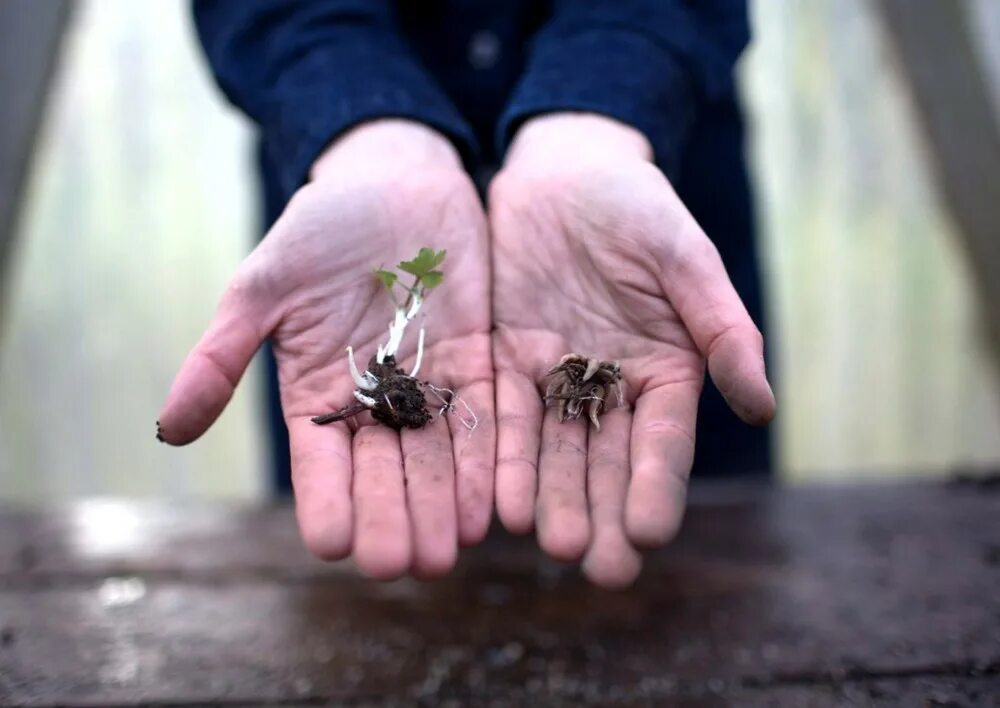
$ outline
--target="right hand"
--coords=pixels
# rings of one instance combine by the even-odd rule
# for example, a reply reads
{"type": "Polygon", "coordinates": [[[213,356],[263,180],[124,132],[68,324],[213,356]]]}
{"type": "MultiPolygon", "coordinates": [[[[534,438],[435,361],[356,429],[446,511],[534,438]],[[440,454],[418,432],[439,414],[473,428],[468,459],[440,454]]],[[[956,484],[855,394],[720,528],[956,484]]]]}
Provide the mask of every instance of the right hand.
{"type": "MultiPolygon", "coordinates": [[[[385,580],[409,571],[421,577],[439,575],[452,569],[459,545],[472,545],[484,537],[492,514],[495,437],[487,226],[480,202],[450,143],[429,128],[405,120],[385,119],[358,126],[334,142],[314,165],[311,181],[295,195],[276,224],[236,272],[207,331],[181,366],[159,419],[162,440],[179,446],[197,439],[222,412],[249,361],[265,339],[271,338],[277,360],[283,415],[289,431],[293,481],[299,530],[309,550],[323,559],[340,559],[352,553],[361,572],[385,580]],[[361,368],[387,335],[393,307],[372,270],[410,258],[423,246],[447,250],[444,283],[431,294],[425,307],[427,340],[420,378],[453,390],[477,413],[479,426],[471,434],[454,415],[438,416],[422,429],[397,432],[373,422],[367,412],[354,431],[345,421],[319,427],[309,420],[354,401],[345,348],[353,345],[361,368]]],[[[408,371],[415,352],[418,323],[408,329],[398,361],[408,371]]]]}
{"type": "Polygon", "coordinates": [[[496,499],[499,518],[513,533],[536,529],[540,546],[550,555],[566,562],[582,558],[584,573],[606,588],[628,586],[640,572],[641,558],[636,549],[665,544],[680,528],[693,456],[697,406],[706,367],[735,412],[747,423],[764,424],[774,415],[775,401],[765,374],[762,338],[731,284],[717,250],[652,161],[652,148],[639,131],[604,116],[569,113],[534,117],[520,128],[490,192],[495,303],[494,344],[499,428],[496,499]],[[621,362],[625,405],[608,410],[599,431],[584,418],[560,422],[556,407],[543,405],[547,370],[570,352],[621,362]]]}

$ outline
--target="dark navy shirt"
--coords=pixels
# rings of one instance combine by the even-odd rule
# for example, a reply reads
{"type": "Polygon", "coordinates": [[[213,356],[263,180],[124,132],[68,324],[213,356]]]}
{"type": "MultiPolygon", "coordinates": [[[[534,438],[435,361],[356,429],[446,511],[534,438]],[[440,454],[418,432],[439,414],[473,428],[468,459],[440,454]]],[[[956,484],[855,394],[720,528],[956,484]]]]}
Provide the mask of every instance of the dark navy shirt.
{"type": "MultiPolygon", "coordinates": [[[[455,144],[473,176],[498,163],[518,126],[532,115],[567,110],[598,112],[636,127],[651,141],[656,161],[720,251],[735,284],[756,322],[763,328],[750,194],[743,156],[743,130],[732,70],[749,37],[746,0],[194,0],[195,26],[222,91],[259,126],[261,167],[268,223],[273,222],[295,190],[305,182],[312,162],[333,139],[355,124],[374,117],[407,117],[435,127],[455,144]]],[[[768,470],[770,463],[768,436],[741,424],[709,386],[700,409],[696,468],[705,474],[768,470]]],[[[285,476],[284,440],[278,440],[280,478],[285,476]]]]}

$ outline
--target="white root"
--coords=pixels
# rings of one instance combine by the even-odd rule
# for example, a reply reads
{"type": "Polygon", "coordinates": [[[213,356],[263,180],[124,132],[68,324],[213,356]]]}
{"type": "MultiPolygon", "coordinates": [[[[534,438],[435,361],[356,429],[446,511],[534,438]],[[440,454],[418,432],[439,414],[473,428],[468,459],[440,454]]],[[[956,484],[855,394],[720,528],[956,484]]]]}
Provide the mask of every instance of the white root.
{"type": "Polygon", "coordinates": [[[376,400],[366,395],[360,391],[356,390],[353,393],[355,399],[364,405],[369,408],[374,408],[376,404],[376,400]]]}
{"type": "Polygon", "coordinates": [[[429,383],[424,384],[429,391],[435,395],[442,404],[442,405],[438,413],[442,415],[447,411],[452,408],[452,404],[450,400],[445,398],[442,394],[442,392],[447,392],[453,395],[455,394],[449,389],[445,389],[437,387],[429,383]]]}
{"type": "Polygon", "coordinates": [[[464,399],[458,396],[452,389],[434,386],[433,384],[426,383],[424,384],[443,404],[438,413],[442,415],[446,412],[455,412],[455,401],[461,402],[468,414],[468,418],[459,415],[459,420],[463,425],[471,434],[478,426],[478,417],[475,412],[464,399]],[[449,398],[444,398],[443,393],[449,394],[449,398]]]}
{"type": "Polygon", "coordinates": [[[414,365],[410,373],[410,377],[415,378],[417,375],[421,366],[424,350],[425,332],[425,328],[421,327],[419,331],[416,358],[414,365]]]}
{"type": "Polygon", "coordinates": [[[354,356],[352,346],[347,346],[350,372],[353,379],[356,385],[360,390],[369,391],[374,390],[378,384],[377,380],[373,374],[366,370],[363,375],[359,371],[354,356]]]}
{"type": "Polygon", "coordinates": [[[461,417],[459,418],[463,425],[466,427],[470,434],[478,427],[478,417],[473,409],[468,404],[465,400],[459,397],[458,399],[465,408],[469,416],[469,419],[461,417]]]}

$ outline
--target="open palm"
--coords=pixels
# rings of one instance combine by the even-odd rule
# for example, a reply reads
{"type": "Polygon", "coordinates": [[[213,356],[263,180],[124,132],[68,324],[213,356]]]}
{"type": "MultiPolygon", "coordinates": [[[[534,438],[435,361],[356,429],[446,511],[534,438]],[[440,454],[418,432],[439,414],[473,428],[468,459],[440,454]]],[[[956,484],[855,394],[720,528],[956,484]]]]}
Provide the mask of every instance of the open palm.
{"type": "MultiPolygon", "coordinates": [[[[360,570],[376,578],[391,578],[409,570],[421,576],[437,575],[452,568],[459,544],[476,543],[485,534],[491,515],[495,434],[493,422],[493,376],[490,347],[489,271],[485,218],[471,183],[458,169],[427,169],[406,174],[367,175],[335,168],[299,191],[268,235],[242,265],[227,290],[210,327],[184,363],[174,383],[160,419],[161,436],[168,442],[181,445],[199,437],[222,411],[247,364],[264,339],[270,337],[277,357],[283,414],[288,428],[298,522],[305,542],[315,554],[331,560],[353,553],[360,570]],[[419,378],[455,391],[478,416],[478,427],[470,434],[457,415],[437,416],[425,428],[397,432],[372,422],[370,415],[317,427],[309,418],[349,405],[354,387],[344,349],[353,345],[362,366],[385,339],[394,309],[372,270],[413,256],[423,246],[447,250],[444,282],[430,297],[420,316],[426,316],[427,343],[419,378]]],[[[416,350],[416,331],[407,331],[398,359],[408,371],[416,350]]]]}
{"type": "Polygon", "coordinates": [[[494,182],[489,205],[494,257],[494,341],[498,418],[497,507],[502,521],[510,530],[526,532],[536,525],[540,545],[552,556],[569,561],[584,557],[584,570],[598,583],[611,586],[628,584],[639,571],[640,557],[633,547],[660,545],[676,532],[683,513],[687,478],[693,459],[696,412],[707,358],[713,378],[736,412],[747,422],[764,423],[773,415],[774,401],[765,377],[760,335],[733,289],[715,250],[656,167],[637,159],[573,165],[572,160],[547,159],[523,168],[514,160],[494,182]],[[559,422],[556,409],[542,404],[546,372],[566,353],[620,361],[626,405],[603,414],[599,431],[585,419],[559,422]]]}

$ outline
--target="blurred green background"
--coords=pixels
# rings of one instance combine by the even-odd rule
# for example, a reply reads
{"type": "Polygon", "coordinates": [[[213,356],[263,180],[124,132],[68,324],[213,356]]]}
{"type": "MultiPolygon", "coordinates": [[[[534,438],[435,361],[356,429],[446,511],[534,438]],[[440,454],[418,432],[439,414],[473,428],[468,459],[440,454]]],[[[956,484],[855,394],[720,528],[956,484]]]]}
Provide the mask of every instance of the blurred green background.
{"type": "MultiPolygon", "coordinates": [[[[267,490],[259,370],[254,367],[223,417],[204,438],[186,449],[168,449],[154,441],[154,420],[175,370],[204,327],[231,272],[252,244],[256,214],[250,129],[217,92],[198,51],[184,1],[89,0],[75,4],[41,132],[8,275],[0,353],[0,498],[28,501],[105,494],[254,498],[267,490]]],[[[753,4],[755,41],[741,62],[740,76],[752,125],[751,156],[755,172],[779,387],[778,439],[781,473],[788,480],[951,474],[955,469],[995,469],[1000,461],[1000,388],[981,324],[964,248],[936,193],[911,103],[869,3],[859,0],[759,1],[753,4]]],[[[988,60],[994,108],[1000,106],[1000,2],[970,2],[977,51],[988,60]]]]}

